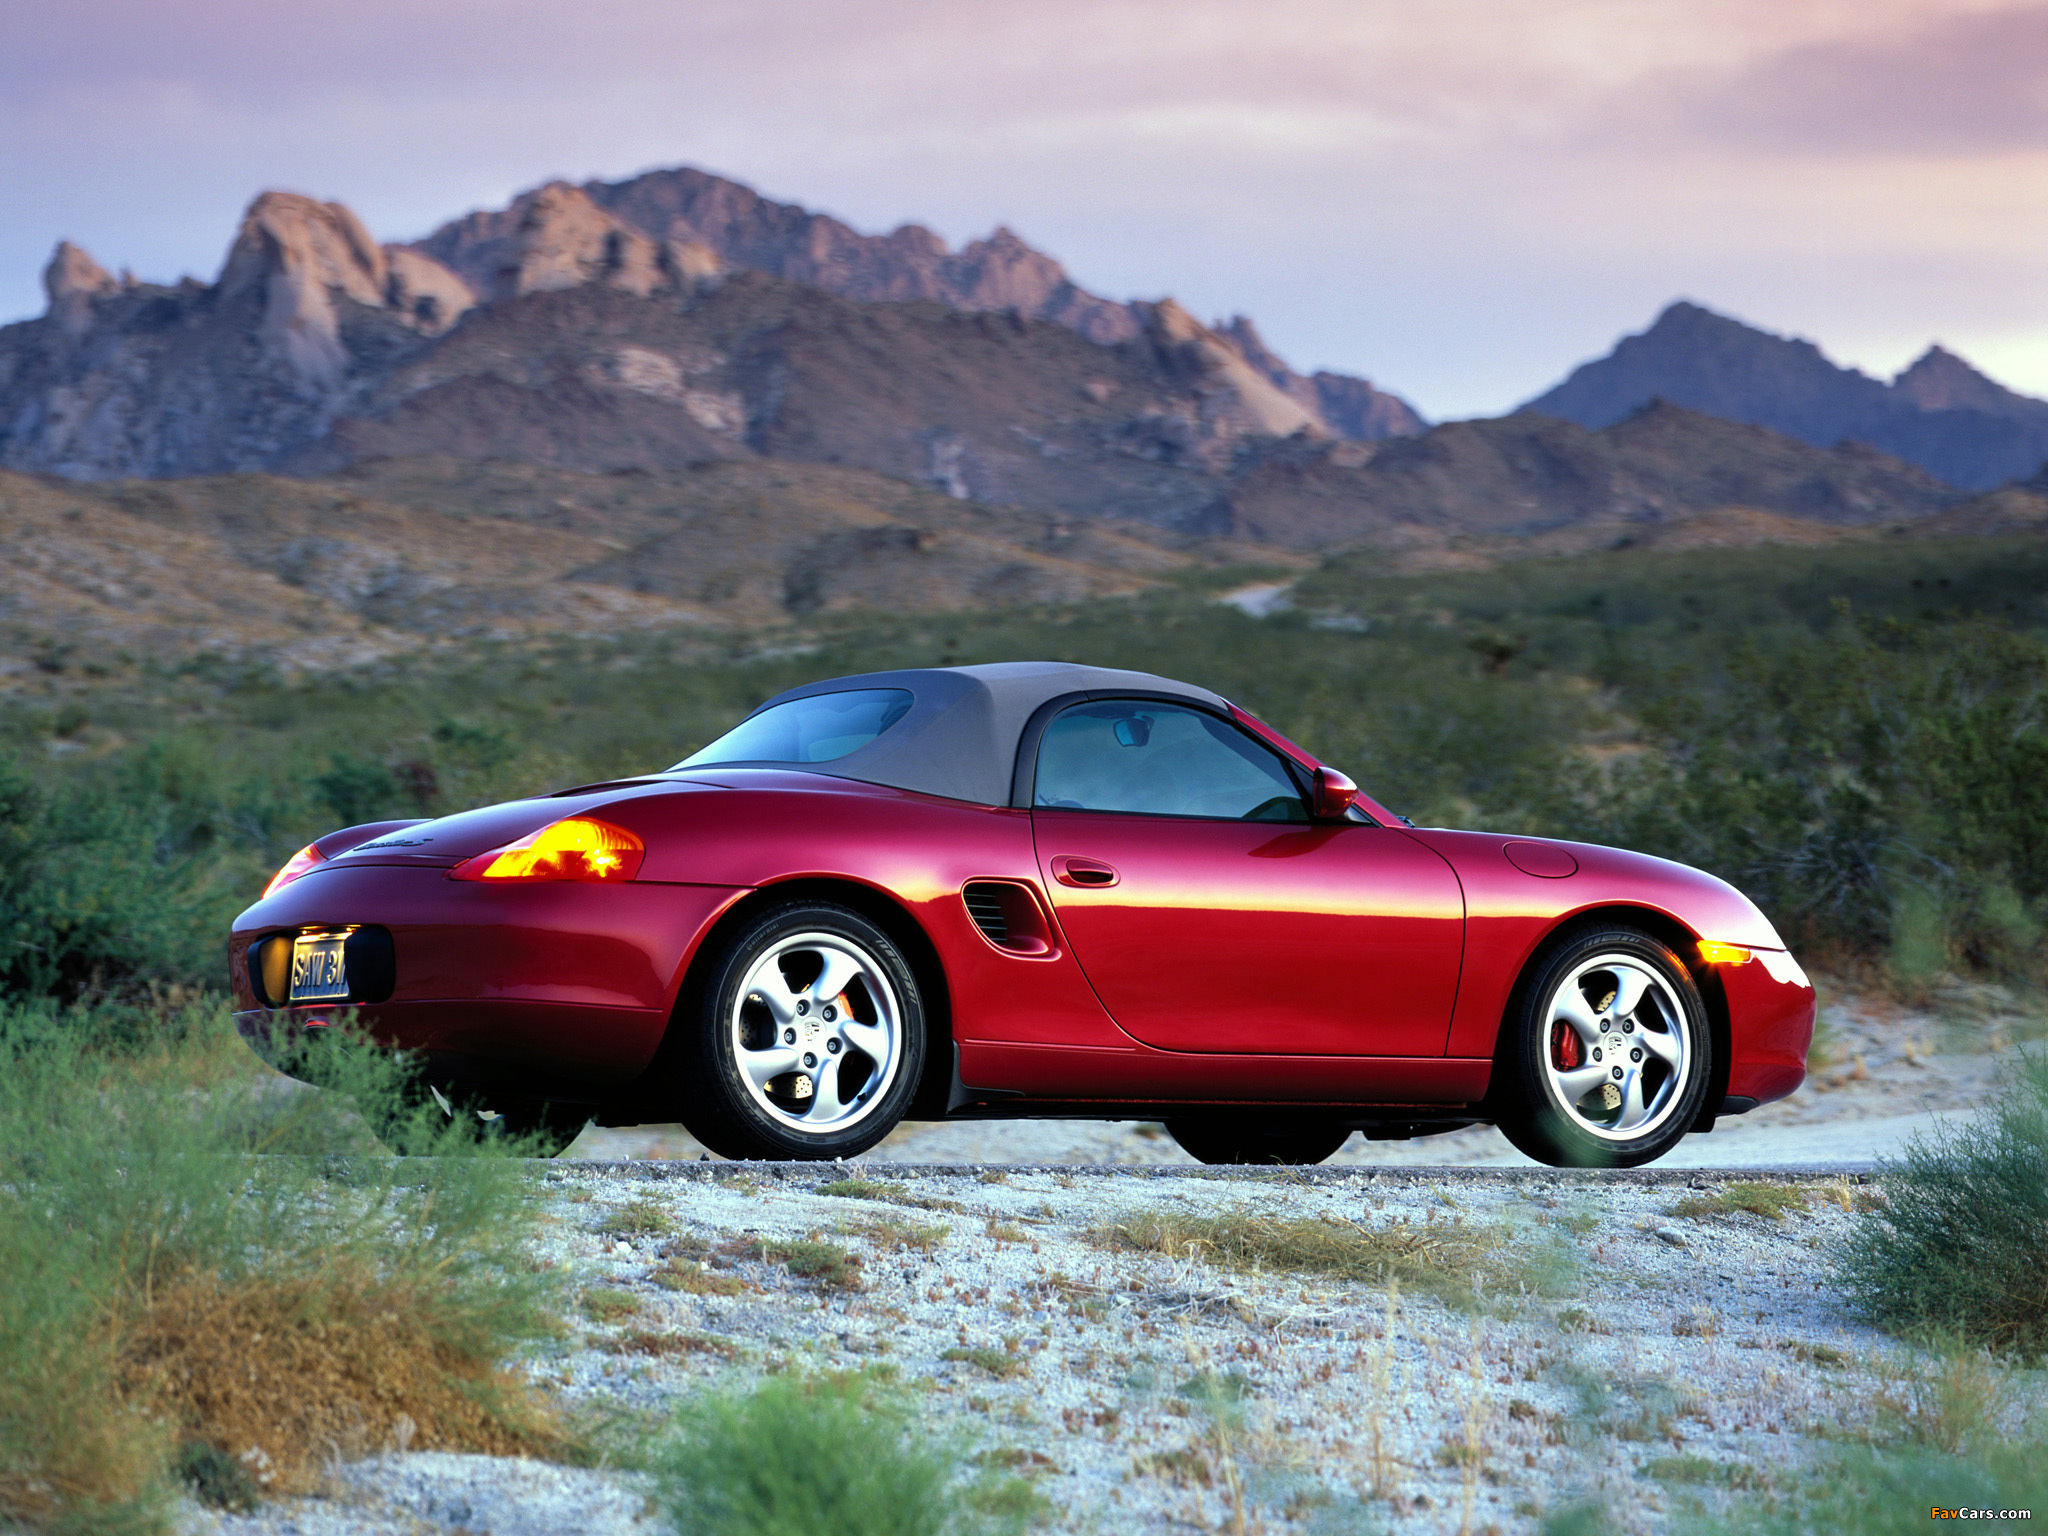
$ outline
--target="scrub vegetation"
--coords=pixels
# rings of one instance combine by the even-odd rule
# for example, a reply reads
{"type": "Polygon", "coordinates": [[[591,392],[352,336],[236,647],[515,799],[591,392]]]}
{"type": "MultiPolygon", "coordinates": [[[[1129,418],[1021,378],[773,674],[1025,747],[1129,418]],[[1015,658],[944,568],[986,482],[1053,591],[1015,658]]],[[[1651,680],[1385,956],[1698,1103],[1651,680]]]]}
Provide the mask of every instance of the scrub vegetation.
{"type": "Polygon", "coordinates": [[[554,645],[481,643],[300,678],[222,660],[55,659],[0,701],[0,991],[17,996],[132,996],[154,985],[219,986],[219,936],[232,913],[291,852],[322,831],[361,820],[438,814],[498,798],[663,768],[709,740],[770,692],[823,674],[1042,656],[1161,671],[1216,687],[1354,776],[1384,803],[1424,824],[1486,827],[1612,842],[1693,862],[1735,881],[1810,955],[1873,958],[1909,989],[1960,967],[2015,981],[2042,980],[2048,901],[2048,544],[1994,540],[1887,540],[1812,550],[1619,551],[1437,576],[1383,576],[1369,557],[1339,557],[1300,580],[1289,610],[1253,619],[1215,601],[1219,584],[1262,574],[1243,570],[1113,603],[937,616],[835,615],[797,633],[656,635],[554,645]]]}
{"type": "Polygon", "coordinates": [[[1044,1510],[1044,1500],[1021,1478],[987,1470],[965,1477],[963,1448],[921,1432],[911,1404],[882,1377],[869,1373],[771,1376],[753,1387],[708,1392],[679,1415],[677,1436],[653,1459],[658,1499],[678,1529],[707,1536],[790,1536],[829,1530],[847,1536],[966,1536],[1023,1530],[1044,1510]]]}
{"type": "Polygon", "coordinates": [[[148,1045],[124,1047],[130,1020],[107,1030],[108,1010],[60,1016],[46,1008],[14,1007],[0,1015],[0,1519],[95,1533],[159,1528],[177,1470],[197,1489],[230,1487],[224,1456],[262,1493],[307,1489],[332,1455],[363,1454],[391,1445],[561,1454],[572,1447],[549,1406],[504,1367],[508,1356],[556,1327],[551,1287],[523,1258],[532,1219],[521,1164],[503,1149],[419,1127],[436,1158],[403,1161],[379,1155],[350,1102],[395,1090],[390,1059],[336,1045],[319,1070],[334,1092],[304,1091],[257,1069],[216,1008],[196,1005],[159,1018],[148,1045]]]}
{"type": "Polygon", "coordinates": [[[1857,1227],[1838,1257],[1847,1294],[1873,1321],[1901,1335],[1955,1341],[2038,1364],[2048,1353],[2048,1059],[2037,1054],[2024,1058],[2007,1090],[1983,1118],[1944,1127],[1911,1143],[1902,1158],[1885,1170],[1883,1203],[1857,1227]]]}

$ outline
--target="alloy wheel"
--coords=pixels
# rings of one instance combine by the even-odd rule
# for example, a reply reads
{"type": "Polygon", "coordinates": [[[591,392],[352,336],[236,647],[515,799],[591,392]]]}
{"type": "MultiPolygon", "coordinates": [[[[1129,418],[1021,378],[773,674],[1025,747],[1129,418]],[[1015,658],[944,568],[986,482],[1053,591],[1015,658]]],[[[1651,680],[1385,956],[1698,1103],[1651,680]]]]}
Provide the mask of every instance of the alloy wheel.
{"type": "Polygon", "coordinates": [[[728,1022],[742,1086],[757,1107],[778,1124],[802,1133],[845,1131],[868,1117],[886,1096],[900,1070],[903,1053],[902,1008],[883,964],[862,946],[844,935],[813,931],[781,938],[756,958],[737,993],[728,1022]]]}
{"type": "Polygon", "coordinates": [[[1668,1120],[1683,1099],[1695,1067],[1684,1007],[1669,980],[1644,958],[1617,950],[1597,953],[1573,967],[1553,991],[1547,1007],[1543,1057],[1547,1090],[1577,1130],[1603,1141],[1631,1141],[1653,1133],[1668,1120]]]}

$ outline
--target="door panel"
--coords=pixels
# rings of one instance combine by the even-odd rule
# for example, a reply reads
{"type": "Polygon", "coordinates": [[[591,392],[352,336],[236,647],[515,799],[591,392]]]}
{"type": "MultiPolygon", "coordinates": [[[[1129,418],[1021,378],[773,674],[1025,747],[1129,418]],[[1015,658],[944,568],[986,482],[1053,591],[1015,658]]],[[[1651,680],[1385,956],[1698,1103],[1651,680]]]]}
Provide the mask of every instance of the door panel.
{"type": "Polygon", "coordinates": [[[1383,1056],[1439,1056],[1444,1052],[1463,946],[1464,902],[1457,878],[1442,857],[1395,829],[1348,822],[1293,825],[1038,808],[1032,812],[1038,859],[1068,943],[1104,1005],[1122,1028],[1146,1044],[1176,1051],[1383,1056]],[[1105,865],[1115,880],[1076,884],[1060,875],[1105,865]]]}

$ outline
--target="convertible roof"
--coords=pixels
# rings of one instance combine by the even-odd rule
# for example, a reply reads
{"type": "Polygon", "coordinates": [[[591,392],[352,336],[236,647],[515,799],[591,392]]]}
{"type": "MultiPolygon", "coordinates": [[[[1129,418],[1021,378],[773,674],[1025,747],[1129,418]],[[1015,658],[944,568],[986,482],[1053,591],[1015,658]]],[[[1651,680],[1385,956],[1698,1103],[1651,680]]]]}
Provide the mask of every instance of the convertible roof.
{"type": "Polygon", "coordinates": [[[1147,673],[1051,662],[1014,662],[939,669],[905,669],[834,678],[788,690],[764,702],[760,710],[794,699],[855,689],[896,688],[911,691],[914,702],[905,717],[867,747],[806,770],[988,805],[1009,805],[1020,734],[1035,711],[1048,701],[1071,695],[1166,694],[1225,709],[1228,702],[1211,691],[1147,673]]]}

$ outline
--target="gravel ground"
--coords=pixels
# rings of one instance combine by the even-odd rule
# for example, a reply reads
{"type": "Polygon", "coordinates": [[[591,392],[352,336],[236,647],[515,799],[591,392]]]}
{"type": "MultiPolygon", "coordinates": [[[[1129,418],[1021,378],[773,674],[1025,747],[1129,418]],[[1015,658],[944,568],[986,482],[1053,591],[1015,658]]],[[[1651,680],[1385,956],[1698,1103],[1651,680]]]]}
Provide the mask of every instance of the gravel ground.
{"type": "MultiPolygon", "coordinates": [[[[1844,1227],[1861,1185],[1841,1176],[1804,1180],[1809,1208],[1778,1221],[1752,1215],[1674,1216],[1673,1203],[1728,1182],[1685,1172],[1646,1177],[1490,1170],[1322,1170],[1310,1175],[1048,1167],[1007,1170],[647,1164],[552,1167],[543,1258],[632,1314],[593,1325],[533,1369],[571,1401],[605,1400],[657,1411],[705,1383],[788,1363],[838,1369],[885,1362],[921,1389],[933,1423],[972,1431],[993,1455],[1033,1476],[1066,1532],[1233,1529],[1240,1497],[1251,1529],[1343,1529],[1396,1516],[1402,1529],[1531,1531],[1542,1513],[1581,1498],[1599,1499],[1632,1531],[1666,1529],[1670,1458],[1701,1457],[1718,1480],[1741,1484],[1806,1454],[1808,1427],[1858,1421],[1867,1413],[1884,1340],[1841,1315],[1816,1252],[1844,1227]],[[1404,1295],[1391,1317],[1384,1288],[1295,1274],[1237,1275],[1189,1258],[1104,1250],[1086,1233],[1146,1207],[1194,1215],[1237,1208],[1342,1222],[1501,1226],[1524,1251],[1549,1254],[1546,1291],[1489,1297],[1476,1312],[1404,1295]],[[810,1237],[860,1256],[859,1292],[825,1289],[759,1257],[691,1259],[738,1238],[751,1248],[810,1237]],[[822,1194],[818,1185],[853,1172],[885,1174],[901,1188],[893,1202],[822,1194]],[[1183,1390],[1206,1374],[1242,1400],[1222,1429],[1183,1390]],[[630,1205],[671,1229],[628,1241],[598,1230],[630,1205]],[[723,1283],[734,1295],[692,1294],[659,1283],[680,1267],[723,1283]],[[902,1245],[891,1226],[943,1225],[929,1253],[902,1245]]],[[[646,1529],[631,1480],[476,1457],[412,1455],[356,1465],[330,1499],[285,1501],[245,1519],[192,1514],[192,1529],[283,1536],[365,1531],[620,1532],[646,1529]]]]}
{"type": "MultiPolygon", "coordinates": [[[[1769,1482],[1819,1449],[1819,1433],[1868,1419],[1894,1349],[1835,1303],[1823,1251],[1867,1191],[1870,1163],[1914,1128],[1980,1107],[2007,1055],[1998,1023],[1963,1030],[1877,1003],[1852,1000],[1828,1008],[1824,1064],[1798,1096],[1686,1143],[1664,1166],[1625,1174],[1537,1170],[1486,1129],[1406,1143],[1353,1142],[1327,1166],[1302,1172],[1199,1169],[1152,1125],[1060,1122],[906,1127],[858,1167],[709,1163],[678,1128],[588,1133],[572,1158],[547,1167],[541,1258],[624,1316],[588,1324],[532,1370],[568,1400],[660,1411],[711,1381],[752,1379],[768,1368],[887,1366],[919,1390],[933,1426],[970,1432],[996,1461],[1033,1477],[1062,1532],[1310,1531],[1533,1532],[1544,1513],[1590,1498],[1629,1532],[1665,1532],[1683,1503],[1769,1482]],[[1541,1255],[1547,1283],[1461,1310],[1405,1294],[1391,1315],[1385,1288],[1307,1274],[1232,1274],[1195,1258],[1105,1250],[1089,1232],[1146,1208],[1195,1215],[1237,1209],[1338,1222],[1500,1229],[1516,1251],[1541,1255]],[[1797,1187],[1807,1206],[1784,1217],[1676,1214],[1672,1208],[1743,1178],[1797,1187]],[[826,1288],[760,1256],[763,1244],[818,1239],[859,1255],[858,1291],[826,1288]],[[889,1201],[824,1195],[821,1184],[858,1175],[900,1186],[889,1201]],[[659,1232],[621,1240],[599,1230],[626,1207],[654,1210],[659,1232]],[[1182,1390],[1206,1378],[1238,1399],[1219,1421],[1182,1390]],[[944,1228],[904,1243],[904,1225],[944,1228]]],[[[503,1536],[662,1531],[633,1478],[480,1457],[414,1453],[345,1468],[326,1498],[277,1502],[246,1518],[187,1511],[194,1536],[483,1531],[503,1536]]]]}

